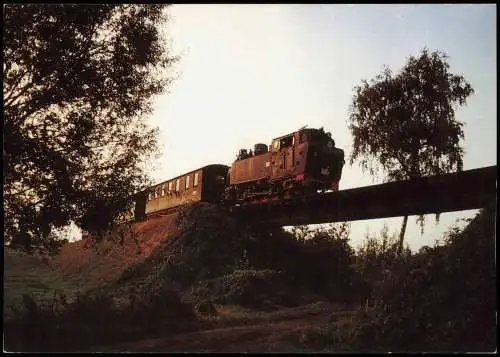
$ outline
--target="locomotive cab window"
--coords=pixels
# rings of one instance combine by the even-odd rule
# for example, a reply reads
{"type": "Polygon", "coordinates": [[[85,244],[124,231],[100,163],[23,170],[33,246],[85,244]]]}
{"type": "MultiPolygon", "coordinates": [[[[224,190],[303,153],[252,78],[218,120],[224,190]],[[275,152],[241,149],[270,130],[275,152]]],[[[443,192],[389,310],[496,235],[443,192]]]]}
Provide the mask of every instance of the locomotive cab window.
{"type": "Polygon", "coordinates": [[[195,173],[194,176],[193,187],[196,187],[198,185],[198,181],[199,173],[195,173]]]}
{"type": "Polygon", "coordinates": [[[280,148],[280,141],[278,140],[274,140],[272,144],[272,151],[275,152],[279,150],[280,148]]]}
{"type": "Polygon", "coordinates": [[[293,135],[291,135],[286,137],[285,137],[281,139],[280,144],[280,148],[284,148],[289,147],[293,145],[293,135]]]}
{"type": "Polygon", "coordinates": [[[189,189],[190,185],[189,187],[190,183],[190,176],[188,176],[190,175],[186,176],[185,183],[185,188],[188,189],[189,189]]]}

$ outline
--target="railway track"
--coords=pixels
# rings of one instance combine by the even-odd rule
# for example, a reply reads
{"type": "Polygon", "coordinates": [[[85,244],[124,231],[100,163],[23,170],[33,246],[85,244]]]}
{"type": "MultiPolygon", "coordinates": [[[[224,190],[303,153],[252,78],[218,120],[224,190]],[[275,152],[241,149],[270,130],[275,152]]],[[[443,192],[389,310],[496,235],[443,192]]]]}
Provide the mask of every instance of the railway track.
{"type": "MultiPolygon", "coordinates": [[[[273,224],[286,225],[312,224],[394,217],[408,215],[428,214],[473,209],[477,209],[496,204],[496,197],[497,165],[449,174],[404,181],[393,182],[333,192],[329,192],[297,197],[292,197],[280,200],[275,198],[238,205],[224,206],[230,213],[243,220],[265,222],[273,224]]],[[[186,205],[182,205],[153,213],[148,218],[176,213],[186,205]]]]}

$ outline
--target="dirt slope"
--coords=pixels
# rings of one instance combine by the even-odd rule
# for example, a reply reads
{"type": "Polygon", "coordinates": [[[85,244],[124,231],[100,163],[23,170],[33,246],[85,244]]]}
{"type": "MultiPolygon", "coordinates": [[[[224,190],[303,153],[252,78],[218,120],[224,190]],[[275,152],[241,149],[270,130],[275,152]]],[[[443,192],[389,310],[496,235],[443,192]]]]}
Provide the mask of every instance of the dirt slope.
{"type": "Polygon", "coordinates": [[[61,271],[65,277],[78,279],[84,282],[89,287],[94,287],[104,282],[116,279],[128,264],[143,259],[148,256],[151,252],[162,240],[167,239],[175,233],[175,223],[176,213],[171,215],[155,218],[134,224],[131,232],[127,226],[116,230],[110,237],[112,241],[107,241],[92,245],[86,240],[81,240],[67,245],[62,248],[60,254],[52,261],[53,266],[61,271]]]}

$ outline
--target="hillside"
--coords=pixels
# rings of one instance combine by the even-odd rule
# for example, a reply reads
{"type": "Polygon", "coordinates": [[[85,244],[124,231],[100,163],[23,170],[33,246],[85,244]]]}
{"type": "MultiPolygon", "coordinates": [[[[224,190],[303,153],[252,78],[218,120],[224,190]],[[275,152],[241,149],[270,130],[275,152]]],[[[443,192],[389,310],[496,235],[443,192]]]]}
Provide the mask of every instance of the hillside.
{"type": "Polygon", "coordinates": [[[23,294],[31,295],[33,298],[46,304],[52,303],[55,293],[64,293],[69,296],[75,295],[81,283],[76,279],[65,278],[61,272],[53,268],[41,258],[5,247],[4,252],[4,319],[7,320],[15,317],[22,308],[23,294]]]}
{"type": "Polygon", "coordinates": [[[153,250],[162,241],[172,236],[176,232],[175,224],[176,214],[172,214],[133,224],[131,229],[127,226],[118,229],[107,237],[105,241],[92,245],[85,239],[65,245],[59,255],[50,263],[54,268],[61,271],[64,277],[78,279],[84,282],[86,287],[96,287],[105,282],[112,281],[120,276],[124,269],[130,264],[148,257],[153,250]]]}

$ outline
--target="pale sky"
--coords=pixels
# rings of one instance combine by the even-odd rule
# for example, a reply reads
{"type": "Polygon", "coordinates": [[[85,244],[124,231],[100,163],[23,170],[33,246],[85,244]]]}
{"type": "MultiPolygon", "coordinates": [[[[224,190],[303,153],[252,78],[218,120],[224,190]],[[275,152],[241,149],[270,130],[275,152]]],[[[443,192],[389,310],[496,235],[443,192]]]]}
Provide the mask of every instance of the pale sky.
{"type": "MultiPolygon", "coordinates": [[[[352,149],[352,138],[347,127],[348,109],[351,102],[354,86],[380,72],[384,63],[396,71],[403,66],[409,55],[418,55],[423,47],[448,53],[451,72],[463,74],[476,91],[466,106],[457,110],[456,117],[465,123],[465,142],[464,170],[496,164],[496,76],[496,5],[480,4],[476,5],[442,4],[420,5],[290,5],[280,4],[232,5],[214,4],[206,5],[187,4],[170,6],[171,20],[166,30],[171,39],[174,52],[183,55],[177,67],[179,77],[166,94],[158,98],[150,123],[161,127],[160,141],[163,153],[151,173],[155,181],[163,181],[205,165],[218,163],[231,165],[239,148],[252,148],[255,143],[270,143],[272,138],[295,131],[305,125],[317,128],[322,126],[331,133],[338,147],[344,149],[347,158],[352,149]]],[[[427,217],[426,229],[422,237],[413,215],[409,218],[406,239],[412,249],[434,242],[457,218],[471,217],[477,210],[442,214],[438,226],[432,215],[427,217]]],[[[392,232],[399,231],[402,217],[390,219],[359,221],[351,223],[351,236],[354,246],[361,242],[366,232],[379,232],[385,221],[392,232]]],[[[339,189],[359,187],[383,182],[372,178],[356,165],[345,164],[339,189]]]]}

